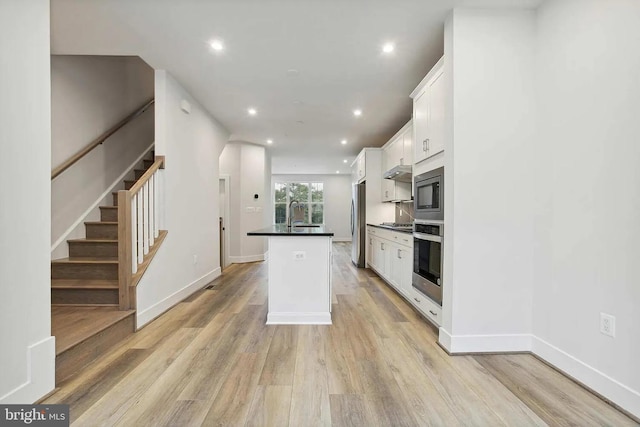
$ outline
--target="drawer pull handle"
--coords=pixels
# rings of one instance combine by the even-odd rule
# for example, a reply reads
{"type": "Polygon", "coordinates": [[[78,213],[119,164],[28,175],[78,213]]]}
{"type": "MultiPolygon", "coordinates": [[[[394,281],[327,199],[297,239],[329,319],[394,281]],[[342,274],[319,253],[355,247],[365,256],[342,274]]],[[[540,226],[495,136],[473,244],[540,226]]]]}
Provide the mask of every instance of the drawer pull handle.
{"type": "Polygon", "coordinates": [[[420,303],[420,300],[419,299],[414,297],[414,300],[419,303],[420,303]]]}
{"type": "Polygon", "coordinates": [[[429,310],[429,313],[433,315],[433,316],[437,316],[437,313],[433,312],[435,311],[429,310]]]}

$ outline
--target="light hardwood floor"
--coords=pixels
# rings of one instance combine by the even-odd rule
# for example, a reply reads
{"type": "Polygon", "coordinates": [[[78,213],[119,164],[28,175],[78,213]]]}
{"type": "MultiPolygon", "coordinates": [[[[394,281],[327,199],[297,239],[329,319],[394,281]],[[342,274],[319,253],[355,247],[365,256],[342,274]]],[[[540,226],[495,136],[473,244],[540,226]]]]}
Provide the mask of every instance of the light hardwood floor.
{"type": "Polygon", "coordinates": [[[266,264],[258,263],[232,266],[208,289],[196,293],[109,352],[81,374],[59,385],[59,390],[44,403],[70,403],[73,426],[197,426],[201,425],[256,426],[385,426],[470,425],[481,426],[600,425],[623,426],[638,424],[531,355],[447,356],[436,343],[436,331],[370,270],[356,269],[349,263],[350,244],[336,243],[334,261],[333,326],[266,326],[266,264]]]}

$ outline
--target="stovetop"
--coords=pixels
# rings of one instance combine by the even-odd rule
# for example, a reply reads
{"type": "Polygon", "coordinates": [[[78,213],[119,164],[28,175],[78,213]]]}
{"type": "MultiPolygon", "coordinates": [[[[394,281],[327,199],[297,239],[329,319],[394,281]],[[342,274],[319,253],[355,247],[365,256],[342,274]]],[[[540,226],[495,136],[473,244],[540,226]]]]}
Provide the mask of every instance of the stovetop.
{"type": "Polygon", "coordinates": [[[406,223],[388,222],[384,222],[380,225],[391,227],[402,228],[412,228],[414,224],[410,223],[406,223]]]}

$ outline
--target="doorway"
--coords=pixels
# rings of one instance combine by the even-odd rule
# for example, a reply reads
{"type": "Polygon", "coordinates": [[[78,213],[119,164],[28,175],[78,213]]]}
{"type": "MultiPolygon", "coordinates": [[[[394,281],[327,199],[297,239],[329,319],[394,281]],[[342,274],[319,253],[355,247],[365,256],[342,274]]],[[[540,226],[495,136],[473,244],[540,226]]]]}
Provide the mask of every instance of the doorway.
{"type": "Polygon", "coordinates": [[[220,265],[222,271],[229,265],[229,222],[230,218],[229,209],[229,202],[228,198],[229,194],[229,175],[219,175],[219,182],[219,243],[220,265]]]}

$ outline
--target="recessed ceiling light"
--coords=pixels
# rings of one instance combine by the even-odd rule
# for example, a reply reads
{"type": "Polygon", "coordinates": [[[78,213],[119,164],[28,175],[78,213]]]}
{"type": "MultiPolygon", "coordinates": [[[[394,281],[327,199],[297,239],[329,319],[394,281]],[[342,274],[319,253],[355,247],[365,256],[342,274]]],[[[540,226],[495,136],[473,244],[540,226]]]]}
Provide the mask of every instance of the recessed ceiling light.
{"type": "Polygon", "coordinates": [[[348,163],[348,161],[349,160],[345,159],[344,158],[343,163],[347,164],[345,163],[348,163]]]}
{"type": "Polygon", "coordinates": [[[355,109],[353,112],[354,116],[358,117],[362,115],[362,110],[358,109],[355,109]]]}
{"type": "Polygon", "coordinates": [[[347,143],[347,141],[348,140],[345,139],[341,140],[341,144],[344,145],[348,144],[347,143]]]}
{"type": "Polygon", "coordinates": [[[395,48],[394,44],[390,43],[385,43],[382,48],[382,51],[385,53],[389,53],[393,52],[395,48]]]}
{"type": "Polygon", "coordinates": [[[273,140],[271,139],[267,139],[267,144],[272,144],[273,142],[273,140]]]}
{"type": "Polygon", "coordinates": [[[248,114],[253,116],[257,114],[257,110],[254,108],[250,108],[246,111],[248,111],[248,114]]]}
{"type": "Polygon", "coordinates": [[[224,46],[221,40],[212,40],[210,43],[210,47],[215,51],[220,51],[224,50],[224,46]]]}

